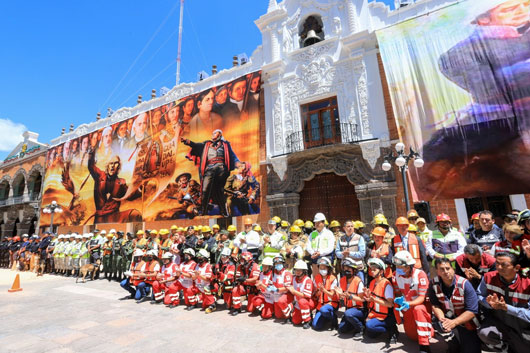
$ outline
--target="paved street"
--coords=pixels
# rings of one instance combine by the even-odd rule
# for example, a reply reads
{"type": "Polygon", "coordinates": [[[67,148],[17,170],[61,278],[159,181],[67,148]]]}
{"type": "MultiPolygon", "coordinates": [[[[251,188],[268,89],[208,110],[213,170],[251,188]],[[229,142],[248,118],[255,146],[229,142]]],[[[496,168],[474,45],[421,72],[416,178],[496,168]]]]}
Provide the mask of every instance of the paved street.
{"type": "MultiPolygon", "coordinates": [[[[8,293],[16,272],[0,269],[0,316],[4,319],[0,331],[0,352],[129,352],[133,351],[184,352],[321,352],[377,352],[384,351],[382,342],[354,341],[350,335],[341,337],[330,331],[318,332],[278,323],[273,320],[263,321],[258,317],[250,317],[244,313],[232,318],[223,309],[208,316],[198,309],[188,312],[181,307],[169,309],[162,305],[151,305],[148,301],[138,305],[132,300],[122,301],[117,300],[126,294],[117,283],[104,280],[76,284],[74,279],[48,275],[38,278],[33,274],[21,273],[22,292],[8,293]]],[[[418,347],[401,334],[399,342],[386,351],[397,352],[416,352],[418,347]]],[[[434,353],[442,350],[439,345],[432,348],[434,353]]]]}

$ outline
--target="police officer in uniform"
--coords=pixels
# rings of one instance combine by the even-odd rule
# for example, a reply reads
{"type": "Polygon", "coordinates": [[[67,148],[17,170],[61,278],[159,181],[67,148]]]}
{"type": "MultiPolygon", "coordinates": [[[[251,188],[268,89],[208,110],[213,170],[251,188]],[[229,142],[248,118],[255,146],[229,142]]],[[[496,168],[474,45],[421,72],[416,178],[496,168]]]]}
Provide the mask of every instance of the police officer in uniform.
{"type": "Polygon", "coordinates": [[[114,238],[112,243],[113,249],[112,266],[112,278],[116,280],[121,279],[123,271],[123,267],[125,259],[125,255],[123,252],[123,246],[126,241],[124,238],[124,233],[121,231],[116,232],[117,238],[114,238]]]}
{"type": "Polygon", "coordinates": [[[113,250],[114,250],[113,243],[113,236],[114,236],[112,231],[108,231],[110,232],[106,235],[107,240],[101,247],[103,255],[103,269],[105,276],[105,277],[109,282],[111,279],[112,270],[112,266],[113,250]]]}
{"type": "Polygon", "coordinates": [[[122,274],[129,270],[130,266],[131,266],[132,258],[135,248],[135,244],[133,240],[133,236],[132,233],[128,232],[126,234],[126,238],[122,246],[123,254],[124,258],[122,264],[123,262],[122,269],[121,267],[120,271],[122,274]]]}

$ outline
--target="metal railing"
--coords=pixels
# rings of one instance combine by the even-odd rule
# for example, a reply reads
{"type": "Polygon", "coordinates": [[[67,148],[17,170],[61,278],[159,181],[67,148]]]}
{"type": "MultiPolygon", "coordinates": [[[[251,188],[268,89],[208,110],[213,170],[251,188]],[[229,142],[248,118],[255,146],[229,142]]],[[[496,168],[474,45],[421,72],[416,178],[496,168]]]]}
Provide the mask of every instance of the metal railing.
{"type": "Polygon", "coordinates": [[[34,194],[26,194],[19,196],[15,196],[7,198],[3,200],[0,200],[0,206],[13,205],[29,202],[36,202],[40,200],[40,193],[36,193],[34,194]]]}
{"type": "Polygon", "coordinates": [[[306,149],[335,144],[346,144],[358,142],[360,140],[358,133],[357,124],[345,123],[341,123],[334,126],[329,125],[322,128],[306,129],[303,131],[298,131],[291,134],[286,137],[286,152],[289,153],[297,152],[306,149]]]}

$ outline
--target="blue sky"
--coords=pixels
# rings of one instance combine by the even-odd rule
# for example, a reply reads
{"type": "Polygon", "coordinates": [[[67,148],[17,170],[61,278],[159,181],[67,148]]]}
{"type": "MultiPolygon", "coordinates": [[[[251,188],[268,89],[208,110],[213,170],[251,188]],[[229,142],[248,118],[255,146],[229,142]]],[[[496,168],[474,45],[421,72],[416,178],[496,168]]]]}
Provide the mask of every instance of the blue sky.
{"type": "MultiPolygon", "coordinates": [[[[20,134],[26,129],[39,133],[41,142],[48,142],[71,124],[77,125],[94,120],[99,110],[104,116],[108,106],[115,110],[121,107],[135,105],[138,93],[149,99],[152,88],[174,87],[175,81],[179,12],[179,0],[98,0],[86,1],[56,0],[42,1],[3,1],[0,13],[0,38],[2,45],[0,53],[0,160],[3,160],[20,139],[20,134]]],[[[185,0],[181,82],[194,82],[199,71],[211,72],[211,65],[216,64],[219,70],[230,67],[233,55],[245,52],[249,57],[261,41],[261,35],[253,21],[266,12],[268,0],[185,0]]],[[[383,0],[390,4],[394,0],[383,0]]]]}

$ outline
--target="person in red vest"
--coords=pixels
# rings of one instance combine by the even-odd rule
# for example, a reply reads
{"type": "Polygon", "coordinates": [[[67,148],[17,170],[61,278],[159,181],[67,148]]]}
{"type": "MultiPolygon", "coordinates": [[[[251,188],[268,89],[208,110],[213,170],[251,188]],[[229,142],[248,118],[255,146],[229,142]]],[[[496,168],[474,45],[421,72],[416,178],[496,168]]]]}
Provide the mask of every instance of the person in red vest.
{"type": "Polygon", "coordinates": [[[524,276],[528,276],[528,272],[530,267],[530,254],[526,254],[523,245],[524,241],[528,242],[530,235],[526,235],[519,225],[513,224],[503,226],[503,228],[505,239],[494,244],[491,250],[492,254],[507,252],[514,254],[517,259],[517,263],[521,266],[521,272],[524,276]]]}
{"type": "MultiPolygon", "coordinates": [[[[396,253],[393,259],[396,270],[393,279],[393,283],[395,295],[394,303],[398,306],[396,311],[402,313],[402,319],[406,335],[411,339],[419,342],[420,353],[430,352],[430,346],[429,339],[433,336],[434,332],[432,327],[430,311],[425,304],[429,281],[427,274],[420,269],[416,268],[417,260],[407,250],[403,250],[396,253]]],[[[399,321],[401,319],[395,318],[399,321]]]]}
{"type": "Polygon", "coordinates": [[[138,289],[134,288],[141,282],[138,276],[144,269],[145,263],[142,259],[145,253],[140,249],[136,249],[133,254],[133,258],[129,270],[123,274],[127,277],[120,284],[121,287],[128,291],[131,294],[125,297],[121,298],[121,300],[132,299],[140,300],[142,296],[141,293],[138,289]]]}
{"type": "Polygon", "coordinates": [[[521,353],[528,352],[530,343],[530,278],[523,277],[519,274],[520,266],[512,253],[496,253],[496,270],[485,274],[477,291],[479,301],[484,308],[483,312],[485,316],[478,331],[479,338],[487,345],[503,351],[521,353]]]}
{"type": "Polygon", "coordinates": [[[340,303],[345,307],[344,315],[338,327],[338,333],[345,333],[353,330],[354,337],[361,337],[364,329],[364,316],[365,318],[364,301],[362,295],[364,288],[363,280],[355,274],[358,270],[358,265],[352,258],[347,258],[342,261],[342,272],[339,284],[336,289],[336,293],[340,299],[340,303]]]}
{"type": "Polygon", "coordinates": [[[495,258],[488,253],[484,251],[476,244],[469,244],[464,247],[464,254],[459,255],[456,259],[456,274],[468,279],[475,289],[477,289],[481,281],[484,274],[495,270],[495,258]]]}
{"type": "Polygon", "coordinates": [[[311,326],[311,312],[315,306],[315,304],[312,298],[314,287],[313,282],[307,274],[308,272],[308,267],[306,262],[302,260],[297,260],[293,267],[294,275],[292,286],[286,286],[287,289],[291,295],[291,300],[297,300],[293,310],[292,319],[292,324],[297,325],[302,324],[304,329],[309,329],[311,326]]]}
{"type": "Polygon", "coordinates": [[[160,265],[157,259],[158,252],[155,250],[150,250],[146,252],[145,261],[145,265],[142,271],[140,272],[139,277],[144,280],[137,285],[137,289],[139,289],[142,294],[141,298],[136,301],[139,303],[149,300],[148,293],[153,284],[156,280],[157,275],[160,270],[160,265]]]}
{"type": "Polygon", "coordinates": [[[253,261],[253,254],[245,250],[241,255],[240,263],[236,270],[236,280],[237,284],[232,291],[232,302],[234,310],[232,314],[234,316],[241,312],[241,296],[247,294],[247,311],[252,312],[254,308],[252,304],[254,296],[257,294],[257,290],[255,286],[259,278],[260,272],[259,265],[253,261]]]}
{"type": "Polygon", "coordinates": [[[173,300],[171,303],[171,307],[177,306],[179,303],[179,297],[175,296],[181,289],[183,292],[184,298],[186,306],[186,310],[193,310],[198,300],[196,287],[194,286],[193,277],[196,266],[196,262],[194,260],[195,252],[192,248],[188,248],[183,251],[183,261],[179,266],[178,281],[170,287],[170,290],[173,295],[173,300]]]}
{"type": "Polygon", "coordinates": [[[387,333],[387,347],[393,339],[397,342],[398,333],[393,312],[391,309],[394,305],[394,291],[391,282],[384,276],[386,268],[386,264],[380,258],[370,258],[368,261],[368,272],[370,277],[373,278],[368,287],[363,289],[362,297],[368,305],[368,314],[366,318],[366,335],[371,338],[375,338],[384,333],[387,333]]]}
{"type": "Polygon", "coordinates": [[[409,222],[406,217],[398,217],[396,221],[396,227],[398,232],[391,241],[391,248],[394,254],[396,254],[400,251],[405,250],[410,253],[415,261],[414,268],[421,269],[426,273],[430,273],[430,266],[426,254],[425,246],[419,237],[408,232],[409,222]]]}
{"type": "Polygon", "coordinates": [[[162,268],[160,272],[157,276],[157,280],[153,282],[153,299],[151,303],[159,303],[163,301],[165,305],[169,305],[171,302],[172,294],[169,294],[168,291],[171,285],[175,282],[178,269],[178,266],[172,262],[173,254],[169,252],[167,252],[162,255],[162,260],[163,264],[162,268]]]}
{"type": "Polygon", "coordinates": [[[275,302],[274,307],[274,314],[277,319],[283,319],[288,320],[291,315],[293,307],[287,287],[292,285],[293,277],[291,273],[285,269],[285,260],[280,253],[273,258],[273,265],[274,265],[272,281],[274,288],[271,288],[274,293],[275,302]]]}
{"type": "Polygon", "coordinates": [[[220,261],[215,267],[215,272],[217,276],[217,280],[221,288],[223,299],[227,309],[230,309],[229,313],[232,314],[233,313],[232,302],[232,291],[234,287],[235,267],[235,262],[232,261],[232,250],[229,248],[224,248],[221,253],[220,261]]]}
{"type": "Polygon", "coordinates": [[[477,334],[478,299],[475,291],[472,285],[466,278],[456,275],[449,259],[445,258],[437,258],[435,261],[435,267],[437,275],[431,281],[428,293],[433,309],[434,316],[439,320],[434,325],[439,333],[452,333],[448,342],[448,353],[481,353],[481,342],[477,334]]]}
{"type": "Polygon", "coordinates": [[[314,274],[314,281],[315,289],[313,298],[315,302],[317,311],[312,322],[312,327],[316,330],[321,330],[326,322],[331,322],[331,328],[337,328],[338,324],[337,315],[337,311],[339,304],[339,299],[336,293],[336,289],[338,285],[337,279],[333,273],[332,261],[326,257],[322,257],[317,261],[318,269],[318,273],[314,274]]]}
{"type": "Polygon", "coordinates": [[[271,257],[265,257],[262,262],[262,270],[259,276],[258,281],[256,284],[256,287],[260,293],[253,298],[252,303],[252,307],[256,310],[260,312],[263,319],[267,319],[271,318],[273,313],[274,307],[274,292],[275,288],[272,284],[272,279],[273,273],[272,269],[274,265],[271,257]]]}
{"type": "Polygon", "coordinates": [[[213,277],[213,273],[211,264],[209,263],[210,255],[208,251],[204,249],[200,249],[197,254],[197,258],[198,264],[196,265],[194,273],[192,277],[195,286],[200,294],[202,302],[202,309],[208,314],[216,310],[216,301],[215,296],[212,292],[210,283],[213,277]]]}

